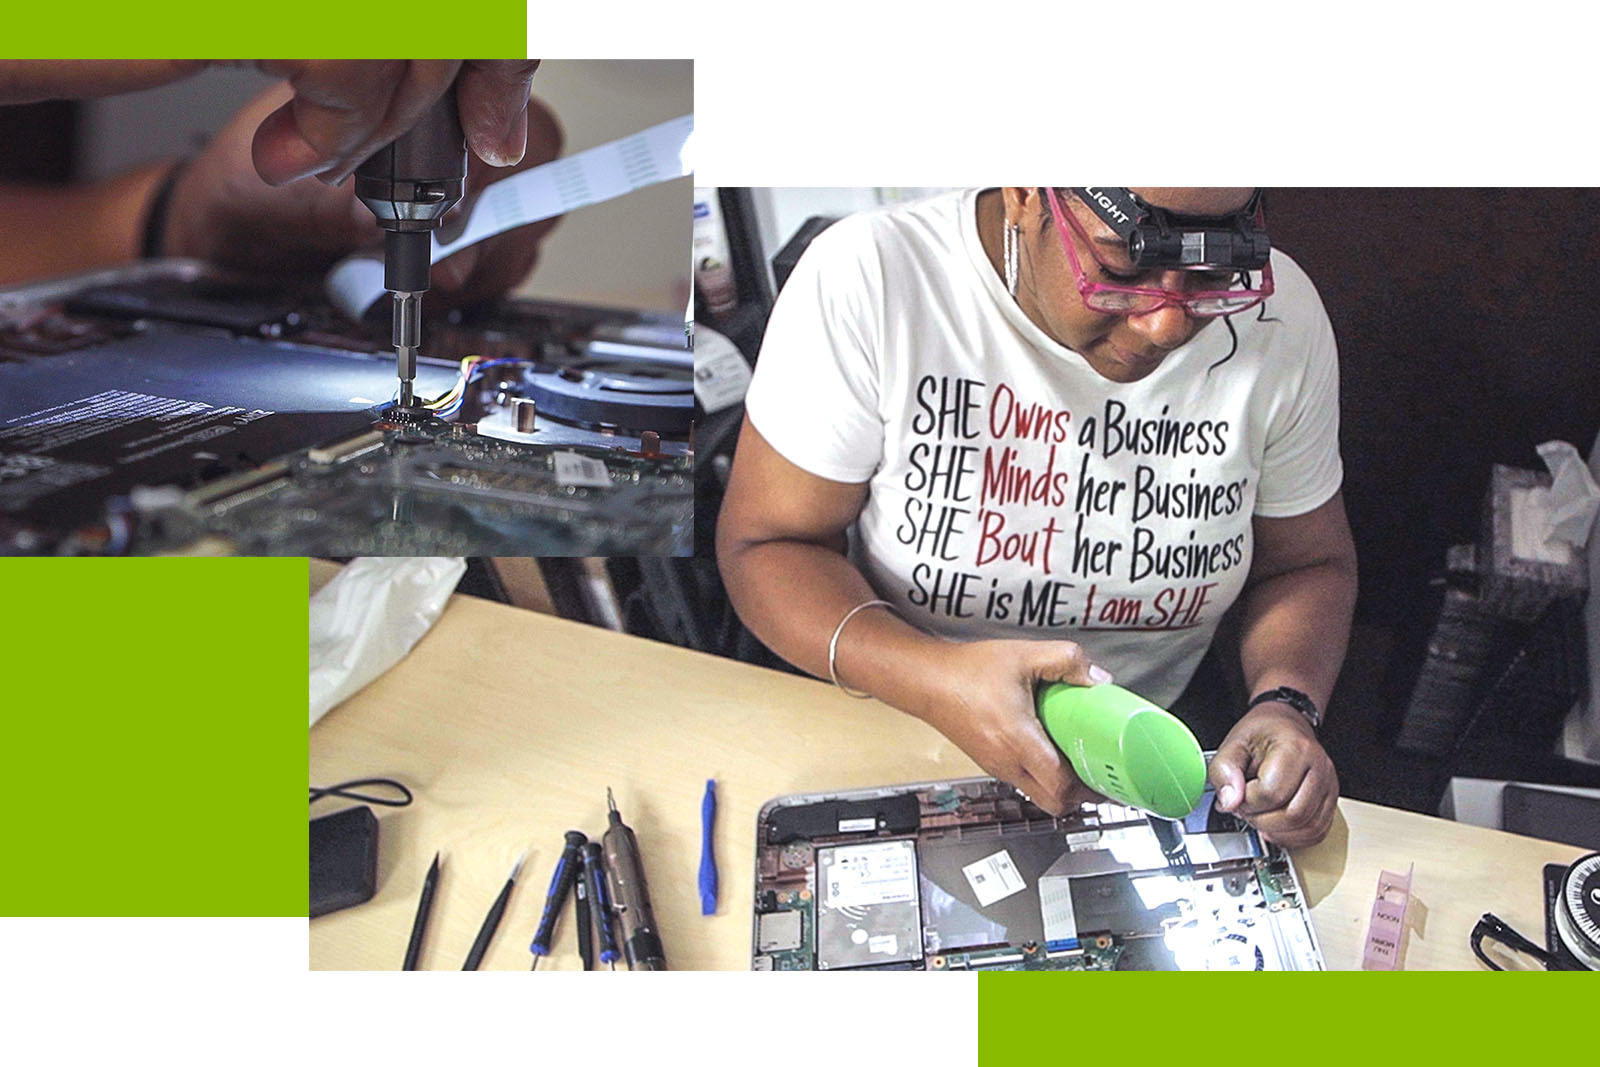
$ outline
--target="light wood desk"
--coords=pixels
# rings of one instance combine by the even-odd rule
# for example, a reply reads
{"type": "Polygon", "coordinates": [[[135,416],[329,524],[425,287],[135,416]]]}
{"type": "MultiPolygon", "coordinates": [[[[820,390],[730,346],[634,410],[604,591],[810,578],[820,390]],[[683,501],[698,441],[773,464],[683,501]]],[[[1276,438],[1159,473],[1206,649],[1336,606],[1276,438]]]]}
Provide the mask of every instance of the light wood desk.
{"type": "MultiPolygon", "coordinates": [[[[596,838],[604,830],[607,785],[640,841],[668,963],[675,969],[745,969],[749,967],[756,813],[766,800],[784,794],[975,775],[979,768],[935,730],[876,702],[853,700],[822,683],[458,595],[433,630],[400,665],[324,717],[310,732],[310,780],[320,785],[366,776],[392,776],[412,786],[418,801],[407,809],[376,809],[381,821],[379,890],[372,902],[310,922],[311,967],[397,969],[404,954],[424,872],[437,849],[445,855],[421,967],[457,969],[516,857],[526,848],[529,856],[484,968],[523,969],[564,831],[574,827],[596,838]],[[697,888],[700,801],[707,777],[718,782],[717,853],[722,889],[717,915],[702,917],[697,888]]],[[[1573,860],[1582,850],[1344,799],[1333,832],[1322,844],[1295,854],[1329,968],[1357,969],[1379,871],[1416,865],[1411,924],[1402,956],[1407,969],[1478,968],[1467,936],[1479,914],[1490,909],[1527,935],[1542,941],[1541,866],[1573,860]]],[[[569,905],[543,969],[579,967],[569,905]]],[[[332,576],[332,567],[312,561],[313,586],[332,576]]]]}

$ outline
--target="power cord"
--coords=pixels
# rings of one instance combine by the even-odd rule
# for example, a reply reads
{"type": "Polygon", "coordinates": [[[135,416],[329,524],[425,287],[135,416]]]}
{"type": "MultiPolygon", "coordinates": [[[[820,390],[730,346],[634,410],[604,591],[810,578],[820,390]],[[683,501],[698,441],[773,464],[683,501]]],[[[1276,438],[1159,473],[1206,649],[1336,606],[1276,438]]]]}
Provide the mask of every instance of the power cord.
{"type": "Polygon", "coordinates": [[[405,807],[413,802],[413,794],[405,785],[395,780],[386,778],[366,778],[343,782],[329,787],[310,787],[310,804],[326,797],[338,797],[355,801],[390,807],[405,807]],[[401,795],[403,799],[353,792],[352,788],[368,786],[390,787],[401,795]]]}

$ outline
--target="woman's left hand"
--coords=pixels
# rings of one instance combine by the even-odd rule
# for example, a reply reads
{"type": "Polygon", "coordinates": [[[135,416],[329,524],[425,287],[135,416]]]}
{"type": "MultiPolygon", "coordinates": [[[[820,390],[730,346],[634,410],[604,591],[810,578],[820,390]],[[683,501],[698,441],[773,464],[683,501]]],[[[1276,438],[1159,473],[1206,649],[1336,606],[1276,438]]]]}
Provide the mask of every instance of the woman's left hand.
{"type": "Polygon", "coordinates": [[[1216,790],[1216,807],[1243,817],[1268,840],[1288,849],[1320,843],[1331,827],[1339,794],[1337,773],[1309,723],[1299,712],[1284,704],[1264,703],[1246,713],[1228,734],[1211,762],[1209,777],[1216,790]]]}

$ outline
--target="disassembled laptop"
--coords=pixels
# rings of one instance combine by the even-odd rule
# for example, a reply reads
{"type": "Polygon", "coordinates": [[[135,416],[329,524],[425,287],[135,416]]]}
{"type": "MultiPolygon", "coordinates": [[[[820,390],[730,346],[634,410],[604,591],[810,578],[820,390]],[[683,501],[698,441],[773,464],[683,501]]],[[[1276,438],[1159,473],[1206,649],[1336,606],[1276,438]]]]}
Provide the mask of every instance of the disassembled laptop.
{"type": "Polygon", "coordinates": [[[1108,970],[1322,970],[1324,966],[1301,887],[1287,853],[1265,841],[1241,819],[1213,809],[1210,788],[1184,824],[1188,864],[1171,866],[1142,811],[1107,803],[1054,818],[994,778],[974,778],[884,788],[782,797],[765,804],[758,817],[753,960],[755,970],[917,969],[1108,970]]]}

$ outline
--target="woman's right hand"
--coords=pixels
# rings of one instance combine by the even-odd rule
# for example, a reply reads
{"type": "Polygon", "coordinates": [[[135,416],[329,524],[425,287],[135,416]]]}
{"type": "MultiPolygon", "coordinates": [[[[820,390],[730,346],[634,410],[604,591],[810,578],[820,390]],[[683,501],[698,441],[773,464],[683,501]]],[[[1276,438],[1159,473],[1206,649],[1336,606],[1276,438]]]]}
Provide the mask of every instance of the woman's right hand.
{"type": "Polygon", "coordinates": [[[990,640],[961,643],[936,638],[891,611],[865,611],[853,616],[843,630],[837,628],[849,609],[879,596],[846,556],[846,532],[862,513],[869,485],[828,480],[796,466],[770,445],[746,417],[717,531],[717,559],[730,597],[744,623],[772,650],[820,678],[832,677],[932,725],[992,775],[1015,786],[1046,811],[1061,815],[1077,804],[1098,799],[1078,779],[1037,720],[1034,694],[1038,684],[1062,681],[1085,685],[1111,680],[1076,643],[1057,640],[990,640]]]}
{"type": "Polygon", "coordinates": [[[1082,803],[1105,800],[1083,784],[1046,732],[1036,713],[1035,694],[1038,685],[1058,682],[1087,685],[1109,682],[1112,675],[1094,664],[1080,646],[1071,641],[989,640],[945,645],[939,658],[942,668],[937,698],[923,717],[979,764],[986,772],[1016,787],[1038,806],[1057,816],[1082,803]]]}

